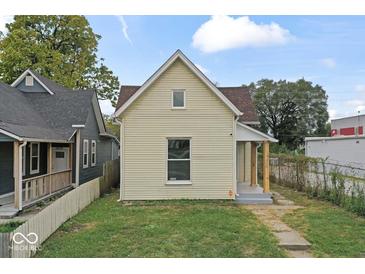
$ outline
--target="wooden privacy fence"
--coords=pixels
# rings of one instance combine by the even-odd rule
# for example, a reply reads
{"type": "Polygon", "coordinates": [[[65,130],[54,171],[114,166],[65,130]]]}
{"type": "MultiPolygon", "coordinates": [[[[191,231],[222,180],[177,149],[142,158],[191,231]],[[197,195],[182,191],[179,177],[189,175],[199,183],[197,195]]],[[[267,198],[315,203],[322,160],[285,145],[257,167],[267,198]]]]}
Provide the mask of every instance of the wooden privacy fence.
{"type": "Polygon", "coordinates": [[[109,192],[113,187],[117,187],[119,186],[120,168],[120,163],[119,159],[115,159],[117,160],[113,160],[105,162],[103,166],[103,175],[100,179],[100,192],[101,194],[109,192]]]}
{"type": "Polygon", "coordinates": [[[4,233],[0,237],[1,240],[0,245],[1,250],[0,253],[4,257],[23,258],[27,258],[31,257],[45,240],[61,226],[66,221],[78,213],[93,201],[100,196],[100,185],[99,178],[97,178],[84,184],[67,193],[45,208],[36,215],[31,218],[11,233],[4,233]]]}

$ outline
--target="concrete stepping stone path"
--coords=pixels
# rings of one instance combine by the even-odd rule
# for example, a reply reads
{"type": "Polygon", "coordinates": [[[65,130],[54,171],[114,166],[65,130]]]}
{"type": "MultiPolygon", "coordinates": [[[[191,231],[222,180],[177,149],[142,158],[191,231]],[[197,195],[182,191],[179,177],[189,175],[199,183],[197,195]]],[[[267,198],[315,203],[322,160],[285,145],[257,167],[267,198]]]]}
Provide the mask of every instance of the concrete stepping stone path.
{"type": "MultiPolygon", "coordinates": [[[[287,250],[288,255],[295,258],[309,258],[313,256],[310,250],[311,244],[305,239],[295,230],[288,226],[288,225],[281,221],[281,217],[287,213],[291,212],[296,209],[304,207],[294,205],[292,201],[287,200],[280,195],[278,201],[280,201],[279,204],[269,205],[246,205],[245,207],[252,211],[258,218],[261,221],[270,229],[279,241],[279,246],[287,250]]],[[[274,196],[274,202],[275,200],[275,195],[274,196]]]]}

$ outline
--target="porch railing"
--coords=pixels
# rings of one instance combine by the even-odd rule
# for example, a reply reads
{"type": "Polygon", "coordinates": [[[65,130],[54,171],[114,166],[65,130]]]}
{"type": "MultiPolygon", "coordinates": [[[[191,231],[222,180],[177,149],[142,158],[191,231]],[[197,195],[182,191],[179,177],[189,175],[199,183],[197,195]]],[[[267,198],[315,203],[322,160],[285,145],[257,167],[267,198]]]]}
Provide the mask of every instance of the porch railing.
{"type": "Polygon", "coordinates": [[[65,188],[71,185],[72,181],[72,172],[71,168],[66,170],[60,171],[34,177],[23,179],[23,200],[24,204],[29,204],[41,198],[45,197],[49,195],[65,188]]]}

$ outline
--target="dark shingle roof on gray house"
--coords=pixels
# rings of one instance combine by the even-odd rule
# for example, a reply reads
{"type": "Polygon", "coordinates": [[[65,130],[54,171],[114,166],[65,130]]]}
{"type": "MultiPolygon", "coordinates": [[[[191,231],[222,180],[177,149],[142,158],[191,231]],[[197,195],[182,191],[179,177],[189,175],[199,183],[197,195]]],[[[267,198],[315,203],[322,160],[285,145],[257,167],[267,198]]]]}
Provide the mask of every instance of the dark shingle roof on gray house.
{"type": "MultiPolygon", "coordinates": [[[[72,90],[61,86],[51,80],[44,77],[32,71],[29,71],[53,92],[53,94],[41,90],[37,91],[27,92],[21,91],[15,87],[0,83],[0,129],[10,133],[18,137],[23,138],[64,141],[68,141],[72,136],[75,131],[74,125],[82,125],[86,123],[88,116],[92,111],[99,111],[101,116],[100,108],[93,108],[93,101],[97,101],[97,97],[95,91],[89,90],[72,90]]],[[[102,121],[100,125],[102,133],[105,133],[105,126],[102,121]]]]}

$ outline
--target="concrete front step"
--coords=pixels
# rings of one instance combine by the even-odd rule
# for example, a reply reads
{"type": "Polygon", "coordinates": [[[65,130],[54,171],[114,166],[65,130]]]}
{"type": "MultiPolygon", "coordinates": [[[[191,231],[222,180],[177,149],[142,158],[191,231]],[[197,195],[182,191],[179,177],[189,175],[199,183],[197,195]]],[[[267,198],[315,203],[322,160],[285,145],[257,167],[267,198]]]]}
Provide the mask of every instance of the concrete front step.
{"type": "Polygon", "coordinates": [[[237,196],[237,198],[260,198],[258,199],[265,198],[270,198],[271,200],[272,194],[270,193],[238,193],[237,196]]]}
{"type": "Polygon", "coordinates": [[[0,206],[0,219],[9,219],[15,217],[17,215],[18,211],[17,209],[11,206],[0,206]]]}
{"type": "Polygon", "coordinates": [[[259,198],[255,197],[247,198],[236,197],[236,198],[235,202],[239,204],[273,204],[273,200],[272,199],[267,197],[259,198]]]}

